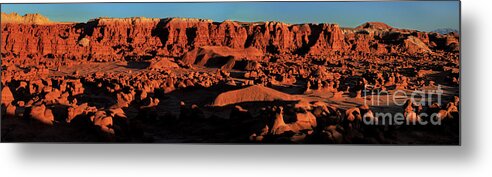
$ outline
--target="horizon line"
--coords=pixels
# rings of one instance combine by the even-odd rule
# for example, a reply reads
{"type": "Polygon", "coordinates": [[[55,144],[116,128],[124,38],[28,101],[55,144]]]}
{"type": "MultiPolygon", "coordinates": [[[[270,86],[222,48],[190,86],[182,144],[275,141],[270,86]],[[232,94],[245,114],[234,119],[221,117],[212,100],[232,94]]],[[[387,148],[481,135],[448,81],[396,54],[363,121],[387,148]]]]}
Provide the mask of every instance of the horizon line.
{"type": "MultiPolygon", "coordinates": [[[[40,15],[46,18],[51,22],[56,23],[87,23],[95,20],[102,19],[129,19],[138,18],[157,19],[161,20],[166,19],[192,19],[210,21],[218,23],[229,21],[243,23],[256,23],[273,22],[277,22],[286,24],[290,25],[313,24],[334,24],[338,25],[342,28],[356,28],[363,25],[367,23],[382,23],[386,24],[395,29],[412,30],[426,32],[431,32],[433,31],[428,31],[415,29],[405,28],[396,27],[387,23],[383,21],[367,21],[355,26],[342,26],[338,23],[326,22],[316,22],[294,23],[290,23],[282,21],[273,20],[257,21],[243,21],[231,19],[227,19],[220,21],[212,20],[214,19],[195,17],[182,17],[178,16],[158,17],[135,16],[119,17],[114,17],[102,16],[94,18],[90,18],[84,21],[53,21],[48,17],[40,13],[24,13],[24,14],[16,12],[11,12],[9,13],[3,12],[0,13],[9,15],[16,14],[21,17],[25,17],[29,15],[40,15]]],[[[450,29],[454,30],[459,31],[459,29],[444,27],[446,28],[439,28],[434,30],[445,29],[450,29]]]]}

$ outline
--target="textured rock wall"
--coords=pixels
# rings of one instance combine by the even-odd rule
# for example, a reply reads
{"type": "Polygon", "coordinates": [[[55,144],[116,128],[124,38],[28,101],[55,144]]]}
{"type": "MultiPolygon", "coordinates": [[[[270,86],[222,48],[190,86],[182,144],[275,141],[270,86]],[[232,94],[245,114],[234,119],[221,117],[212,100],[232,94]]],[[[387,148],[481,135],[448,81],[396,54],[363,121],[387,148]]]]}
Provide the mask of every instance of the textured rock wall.
{"type": "Polygon", "coordinates": [[[99,18],[83,23],[75,23],[61,24],[57,23],[43,24],[28,24],[7,20],[1,27],[2,31],[1,52],[3,56],[36,57],[58,57],[70,59],[100,61],[120,60],[127,57],[136,58],[160,56],[181,57],[187,52],[203,46],[226,46],[232,48],[256,48],[264,53],[277,54],[318,55],[329,55],[335,53],[370,53],[381,54],[393,52],[420,53],[431,52],[437,50],[455,50],[459,44],[459,38],[456,34],[442,35],[434,33],[430,34],[416,31],[395,29],[381,23],[368,23],[353,29],[343,29],[335,24],[297,24],[293,25],[277,22],[246,23],[229,21],[215,22],[209,20],[173,18],[157,19],[136,17],[119,19],[105,18],[99,18]]]}

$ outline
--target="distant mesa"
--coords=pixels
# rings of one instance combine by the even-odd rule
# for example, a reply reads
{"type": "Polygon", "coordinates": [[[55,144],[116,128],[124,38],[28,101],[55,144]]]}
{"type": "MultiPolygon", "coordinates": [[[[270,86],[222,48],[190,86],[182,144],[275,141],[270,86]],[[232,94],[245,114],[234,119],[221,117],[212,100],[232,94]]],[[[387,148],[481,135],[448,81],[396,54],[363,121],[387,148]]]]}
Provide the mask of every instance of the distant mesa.
{"type": "MultiPolygon", "coordinates": [[[[13,12],[9,14],[2,12],[1,15],[1,23],[7,23],[30,24],[51,24],[70,23],[68,22],[57,22],[51,21],[46,17],[42,15],[37,13],[31,14],[26,14],[22,16],[17,13],[13,12]]],[[[128,22],[149,21],[163,20],[162,19],[156,18],[139,17],[123,18],[99,17],[100,18],[90,19],[88,22],[96,21],[103,24],[108,23],[112,23],[116,21],[128,22]]],[[[357,29],[376,29],[378,30],[391,29],[394,28],[382,22],[367,22],[355,28],[357,29]]],[[[190,22],[194,23],[199,22],[206,22],[211,23],[214,21],[209,19],[189,18],[171,17],[173,18],[164,18],[169,22],[190,22]]],[[[226,20],[223,22],[232,22],[240,24],[238,25],[245,24],[258,24],[256,25],[267,23],[265,22],[239,22],[230,20],[226,20]]],[[[432,32],[438,32],[442,34],[446,34],[450,32],[457,32],[457,30],[445,28],[446,29],[439,29],[432,32]]],[[[278,22],[285,25],[287,23],[278,22]]]]}
{"type": "Polygon", "coordinates": [[[460,32],[456,29],[448,28],[438,28],[440,29],[436,29],[430,32],[433,32],[443,34],[448,34],[454,32],[454,33],[458,33],[460,32]]]}
{"type": "Polygon", "coordinates": [[[382,22],[367,22],[361,25],[356,27],[356,29],[371,29],[384,30],[390,29],[394,28],[382,22]]]}
{"type": "Polygon", "coordinates": [[[34,13],[36,14],[26,14],[22,16],[14,12],[9,14],[2,12],[1,15],[1,23],[11,23],[30,24],[50,24],[54,23],[52,22],[46,17],[40,14],[34,13]]]}
{"type": "Polygon", "coordinates": [[[156,18],[138,17],[120,18],[102,17],[97,17],[99,18],[91,19],[87,22],[89,23],[94,22],[98,24],[99,25],[111,25],[116,23],[131,24],[135,24],[143,22],[158,22],[162,19],[156,18]]]}

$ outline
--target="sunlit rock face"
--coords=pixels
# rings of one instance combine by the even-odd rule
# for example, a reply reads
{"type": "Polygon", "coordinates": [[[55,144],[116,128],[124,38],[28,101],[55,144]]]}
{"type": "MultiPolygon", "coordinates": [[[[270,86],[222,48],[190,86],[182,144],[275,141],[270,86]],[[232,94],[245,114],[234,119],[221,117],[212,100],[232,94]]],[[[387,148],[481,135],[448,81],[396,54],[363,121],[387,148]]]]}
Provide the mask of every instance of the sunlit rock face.
{"type": "Polygon", "coordinates": [[[180,57],[190,50],[205,46],[223,46],[231,48],[255,48],[264,53],[280,54],[323,55],[338,52],[356,53],[360,52],[365,53],[375,52],[382,53],[396,52],[423,53],[431,52],[433,48],[455,50],[460,38],[452,33],[444,35],[436,34],[429,38],[427,33],[394,28],[381,22],[369,22],[352,29],[343,29],[335,24],[288,24],[280,22],[246,23],[232,21],[214,22],[210,20],[198,19],[174,18],[160,19],[139,17],[131,18],[97,18],[84,23],[56,23],[38,14],[22,16],[2,13],[2,31],[3,41],[1,45],[2,54],[24,56],[41,56],[61,57],[80,60],[87,59],[96,61],[121,60],[125,57],[134,57],[157,54],[180,57]]]}

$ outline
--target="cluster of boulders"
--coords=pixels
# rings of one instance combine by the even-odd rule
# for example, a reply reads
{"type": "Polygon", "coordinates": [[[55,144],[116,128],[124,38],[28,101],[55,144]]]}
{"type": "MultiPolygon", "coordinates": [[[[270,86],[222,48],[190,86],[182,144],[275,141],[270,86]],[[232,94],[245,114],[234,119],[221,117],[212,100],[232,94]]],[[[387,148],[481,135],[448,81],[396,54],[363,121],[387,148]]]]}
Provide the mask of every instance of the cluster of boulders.
{"type": "MultiPolygon", "coordinates": [[[[155,93],[167,94],[180,89],[190,88],[199,89],[227,83],[231,80],[230,73],[219,69],[214,72],[189,72],[182,74],[177,74],[172,71],[172,67],[149,67],[146,72],[130,73],[114,73],[96,72],[92,74],[83,75],[75,73],[70,76],[52,76],[49,69],[40,69],[31,66],[27,70],[6,62],[2,71],[2,118],[21,118],[36,121],[48,125],[62,125],[90,127],[98,127],[98,131],[110,138],[116,136],[125,131],[123,127],[128,128],[130,120],[124,110],[130,108],[137,108],[137,112],[148,112],[156,109],[160,102],[155,93]]],[[[173,116],[179,116],[179,112],[173,116]]]]}
{"type": "MultiPolygon", "coordinates": [[[[282,106],[273,106],[264,108],[257,124],[248,138],[253,142],[272,143],[334,143],[338,144],[342,143],[377,143],[391,143],[386,134],[386,130],[381,118],[376,116],[369,106],[365,105],[344,109],[340,108],[335,105],[317,101],[309,103],[302,101],[296,104],[289,104],[282,106]]],[[[415,129],[417,127],[433,129],[443,129],[449,132],[455,133],[459,127],[459,111],[457,106],[459,103],[459,97],[454,97],[445,107],[435,104],[424,107],[414,104],[408,100],[401,112],[404,116],[402,122],[395,126],[408,126],[415,129]],[[423,112],[427,113],[426,122],[421,124],[423,118],[418,115],[423,112]],[[432,122],[437,124],[431,124],[430,115],[434,114],[432,122]]],[[[243,109],[244,114],[249,112],[243,109]]]]}
{"type": "Polygon", "coordinates": [[[423,106],[422,104],[413,102],[411,100],[407,100],[403,107],[404,111],[405,118],[410,122],[416,124],[424,120],[424,118],[427,123],[432,121],[441,124],[451,125],[455,127],[452,128],[458,128],[459,118],[459,104],[460,100],[458,96],[454,96],[453,99],[448,102],[444,105],[440,105],[439,103],[435,102],[431,104],[425,105],[423,106]],[[427,116],[419,116],[423,113],[427,116]]]}
{"type": "Polygon", "coordinates": [[[250,141],[268,143],[331,143],[335,144],[346,143],[385,143],[385,138],[381,135],[382,131],[381,127],[373,126],[364,126],[363,119],[377,119],[367,105],[346,109],[342,109],[335,105],[319,101],[311,102],[301,101],[295,104],[289,104],[282,106],[273,106],[265,108],[262,112],[259,125],[249,137],[250,141]]]}

